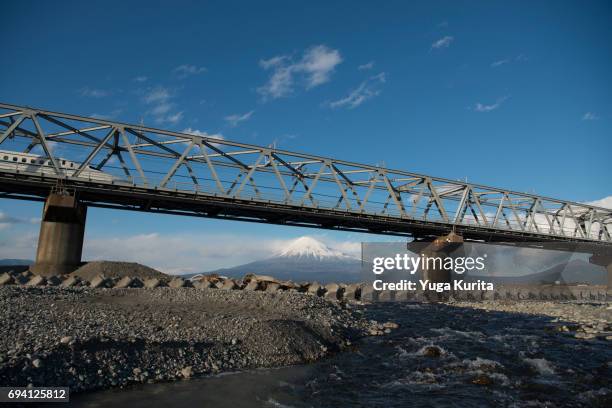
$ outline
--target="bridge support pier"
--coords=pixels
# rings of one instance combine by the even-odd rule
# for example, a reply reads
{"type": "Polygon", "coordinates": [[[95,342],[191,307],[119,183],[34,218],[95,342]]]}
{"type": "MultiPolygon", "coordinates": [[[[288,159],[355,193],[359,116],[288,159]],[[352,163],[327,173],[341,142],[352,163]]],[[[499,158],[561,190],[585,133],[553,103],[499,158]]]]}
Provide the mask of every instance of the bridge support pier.
{"type": "MultiPolygon", "coordinates": [[[[463,238],[457,234],[452,232],[447,235],[442,236],[427,244],[423,248],[423,243],[413,243],[416,245],[409,245],[409,249],[426,258],[434,258],[436,261],[431,260],[428,265],[421,267],[421,280],[426,280],[433,284],[439,284],[448,283],[452,286],[454,278],[451,270],[445,269],[439,261],[448,258],[452,258],[464,256],[463,243],[463,238]]],[[[430,290],[425,293],[427,298],[434,301],[443,300],[447,300],[451,293],[450,291],[438,292],[430,290]]]]}
{"type": "Polygon", "coordinates": [[[80,267],[85,226],[87,207],[78,203],[76,196],[61,194],[51,193],[44,204],[37,250],[36,262],[31,268],[32,272],[41,275],[56,275],[69,273],[80,267]]]}
{"type": "Polygon", "coordinates": [[[589,262],[593,264],[602,266],[606,268],[607,276],[607,289],[606,291],[608,300],[612,300],[612,251],[608,251],[594,252],[590,258],[589,257],[589,262]]]}

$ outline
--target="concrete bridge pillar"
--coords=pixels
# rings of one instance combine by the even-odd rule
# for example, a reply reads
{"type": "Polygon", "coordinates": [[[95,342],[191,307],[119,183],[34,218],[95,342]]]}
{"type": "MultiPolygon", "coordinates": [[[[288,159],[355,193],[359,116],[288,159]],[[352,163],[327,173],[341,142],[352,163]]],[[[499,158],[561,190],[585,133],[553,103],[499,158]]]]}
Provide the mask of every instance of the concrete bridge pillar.
{"type": "MultiPolygon", "coordinates": [[[[452,285],[454,279],[452,271],[444,268],[440,261],[446,258],[452,258],[464,256],[463,243],[463,238],[457,234],[452,232],[447,235],[439,237],[429,243],[417,242],[409,244],[409,249],[414,252],[427,258],[433,258],[428,264],[421,268],[421,280],[427,280],[433,284],[440,283],[448,283],[452,285]]],[[[441,292],[427,291],[425,296],[430,300],[444,300],[449,297],[450,291],[441,292]]]]}
{"type": "Polygon", "coordinates": [[[595,251],[589,259],[589,262],[593,264],[602,266],[606,268],[607,278],[606,280],[607,284],[607,299],[612,301],[612,251],[608,250],[604,250],[600,251],[595,251]]]}
{"type": "Polygon", "coordinates": [[[37,251],[36,262],[31,268],[32,272],[42,275],[56,275],[69,273],[80,267],[85,226],[87,207],[78,203],[75,196],[52,193],[46,200],[43,211],[37,251]]]}

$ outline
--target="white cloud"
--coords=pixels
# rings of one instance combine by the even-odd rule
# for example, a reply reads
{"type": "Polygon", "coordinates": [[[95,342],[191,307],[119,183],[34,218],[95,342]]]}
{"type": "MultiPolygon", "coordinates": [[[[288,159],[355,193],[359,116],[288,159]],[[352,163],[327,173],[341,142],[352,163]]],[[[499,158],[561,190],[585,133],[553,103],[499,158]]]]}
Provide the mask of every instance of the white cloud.
{"type": "Polygon", "coordinates": [[[476,103],[474,107],[474,110],[478,112],[489,112],[498,109],[508,97],[504,97],[499,99],[493,104],[487,105],[480,103],[476,103]]]}
{"type": "Polygon", "coordinates": [[[330,108],[338,108],[347,107],[349,110],[357,107],[366,101],[377,96],[381,93],[381,87],[387,80],[384,72],[371,77],[364,81],[356,88],[350,91],[347,96],[338,100],[329,103],[330,108]]]}
{"type": "Polygon", "coordinates": [[[358,66],[358,70],[370,70],[374,67],[375,63],[374,61],[370,61],[370,62],[358,66]]]}
{"type": "Polygon", "coordinates": [[[586,120],[590,121],[599,119],[599,118],[595,113],[591,112],[587,112],[582,116],[582,120],[586,120]]]}
{"type": "Polygon", "coordinates": [[[204,137],[215,138],[223,140],[225,139],[223,135],[219,133],[211,134],[208,133],[204,131],[201,131],[197,129],[193,129],[189,127],[182,130],[182,133],[184,133],[196,136],[204,137]]]}
{"type": "Polygon", "coordinates": [[[342,62],[342,60],[339,51],[330,49],[322,45],[321,45],[310,48],[305,54],[299,68],[307,74],[307,87],[309,88],[317,86],[329,81],[331,75],[336,66],[342,62]]]}
{"type": "Polygon", "coordinates": [[[277,66],[283,65],[290,58],[287,56],[276,56],[266,60],[260,60],[259,65],[266,70],[277,66]]]}
{"type": "Polygon", "coordinates": [[[492,62],[490,66],[493,68],[496,68],[500,66],[514,62],[522,62],[527,61],[527,58],[522,54],[519,55],[513,58],[506,58],[498,60],[492,62]]]}
{"type": "Polygon", "coordinates": [[[170,111],[173,105],[167,102],[160,102],[160,103],[151,109],[150,111],[153,115],[158,116],[164,115],[170,111]]]}
{"type": "Polygon", "coordinates": [[[267,83],[256,90],[266,99],[274,99],[287,96],[293,92],[296,76],[307,90],[320,85],[329,81],[334,71],[336,66],[342,62],[342,58],[338,50],[332,49],[324,45],[318,45],[305,50],[300,60],[296,62],[292,57],[284,55],[273,57],[267,60],[260,60],[259,65],[266,70],[272,70],[272,73],[267,83]]]}
{"type": "Polygon", "coordinates": [[[431,46],[431,48],[435,49],[448,48],[454,40],[454,37],[450,36],[446,36],[434,42],[431,46]]]}
{"type": "Polygon", "coordinates": [[[224,119],[233,127],[237,126],[239,123],[250,119],[254,112],[254,110],[252,110],[248,112],[243,114],[233,114],[225,117],[224,119]]]}
{"type": "Polygon", "coordinates": [[[511,61],[508,59],[501,59],[503,60],[498,60],[491,63],[491,67],[495,68],[508,63],[511,61]]]}
{"type": "Polygon", "coordinates": [[[13,259],[34,259],[36,251],[38,236],[38,232],[31,231],[21,232],[19,234],[15,234],[8,237],[0,237],[0,259],[10,258],[13,259]]]}
{"type": "Polygon", "coordinates": [[[138,82],[142,83],[147,81],[148,79],[148,77],[146,76],[138,76],[134,78],[135,83],[136,82],[138,82]]]}
{"type": "Polygon", "coordinates": [[[85,97],[98,98],[102,98],[110,95],[112,93],[108,90],[86,87],[80,89],[80,94],[85,97]]]}
{"type": "Polygon", "coordinates": [[[153,116],[156,123],[164,123],[177,124],[183,117],[183,111],[176,111],[176,106],[172,101],[174,96],[172,92],[165,87],[157,86],[146,91],[142,99],[143,99],[144,103],[152,106],[146,113],[153,116]]]}
{"type": "Polygon", "coordinates": [[[186,77],[190,76],[195,75],[206,72],[208,70],[204,67],[198,67],[194,65],[185,64],[177,67],[173,70],[174,74],[180,79],[188,78],[186,77]]]}
{"type": "Polygon", "coordinates": [[[147,91],[143,97],[143,101],[148,104],[167,102],[171,98],[171,94],[169,90],[163,87],[156,87],[147,91]]]}
{"type": "Polygon", "coordinates": [[[584,203],[586,204],[610,209],[612,210],[612,196],[608,196],[601,199],[589,202],[584,203]]]}
{"type": "Polygon", "coordinates": [[[179,112],[172,114],[165,117],[165,119],[160,119],[160,122],[168,122],[172,124],[175,124],[179,122],[183,117],[183,112],[179,112]]]}
{"type": "MultiPolygon", "coordinates": [[[[169,234],[152,233],[148,234],[139,234],[122,238],[97,238],[93,237],[85,241],[84,250],[84,260],[116,260],[138,262],[158,269],[168,273],[193,273],[209,271],[223,267],[229,267],[267,258],[274,256],[286,248],[294,239],[282,239],[229,234],[169,234]]],[[[360,242],[339,242],[320,237],[316,237],[331,247],[353,256],[360,256],[360,242]]]]}
{"type": "Polygon", "coordinates": [[[122,109],[117,109],[107,114],[104,114],[94,113],[88,116],[92,117],[90,118],[105,120],[110,120],[114,119],[122,113],[122,109]]]}

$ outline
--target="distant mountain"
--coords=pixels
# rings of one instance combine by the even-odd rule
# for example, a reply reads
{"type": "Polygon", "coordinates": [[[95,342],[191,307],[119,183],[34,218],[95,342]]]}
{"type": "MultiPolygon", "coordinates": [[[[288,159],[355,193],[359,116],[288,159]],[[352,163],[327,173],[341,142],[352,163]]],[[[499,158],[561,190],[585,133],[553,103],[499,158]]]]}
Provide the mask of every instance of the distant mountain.
{"type": "Polygon", "coordinates": [[[12,271],[20,272],[24,271],[28,269],[30,265],[35,262],[31,260],[19,259],[0,259],[0,273],[12,271]]]}
{"type": "Polygon", "coordinates": [[[265,275],[270,275],[281,280],[306,281],[317,281],[321,283],[336,282],[356,282],[360,280],[360,273],[361,263],[360,259],[350,256],[329,247],[323,243],[311,237],[302,237],[293,241],[283,250],[275,256],[267,259],[253,262],[238,266],[207,272],[236,278],[240,278],[249,273],[265,275]]]}
{"type": "Polygon", "coordinates": [[[13,265],[30,265],[34,263],[35,262],[31,260],[19,259],[0,259],[0,266],[13,265]]]}

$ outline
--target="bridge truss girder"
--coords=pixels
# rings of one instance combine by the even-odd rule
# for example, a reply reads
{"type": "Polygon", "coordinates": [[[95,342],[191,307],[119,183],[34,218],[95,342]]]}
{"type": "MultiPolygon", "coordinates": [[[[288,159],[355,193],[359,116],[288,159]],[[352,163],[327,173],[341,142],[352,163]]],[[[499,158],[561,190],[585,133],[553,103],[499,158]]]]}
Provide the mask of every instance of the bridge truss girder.
{"type": "Polygon", "coordinates": [[[18,198],[43,197],[50,184],[61,183],[74,189],[89,205],[157,212],[164,212],[265,222],[424,237],[433,236],[451,230],[461,231],[474,239],[495,240],[555,240],[612,244],[612,210],[589,205],[397,170],[241,143],[205,136],[169,131],[93,118],[4,104],[0,104],[0,149],[39,155],[49,162],[39,168],[20,162],[0,167],[0,187],[4,192],[18,198]],[[72,170],[61,166],[66,160],[76,165],[72,170]],[[100,179],[98,171],[113,179],[100,179]]]}

